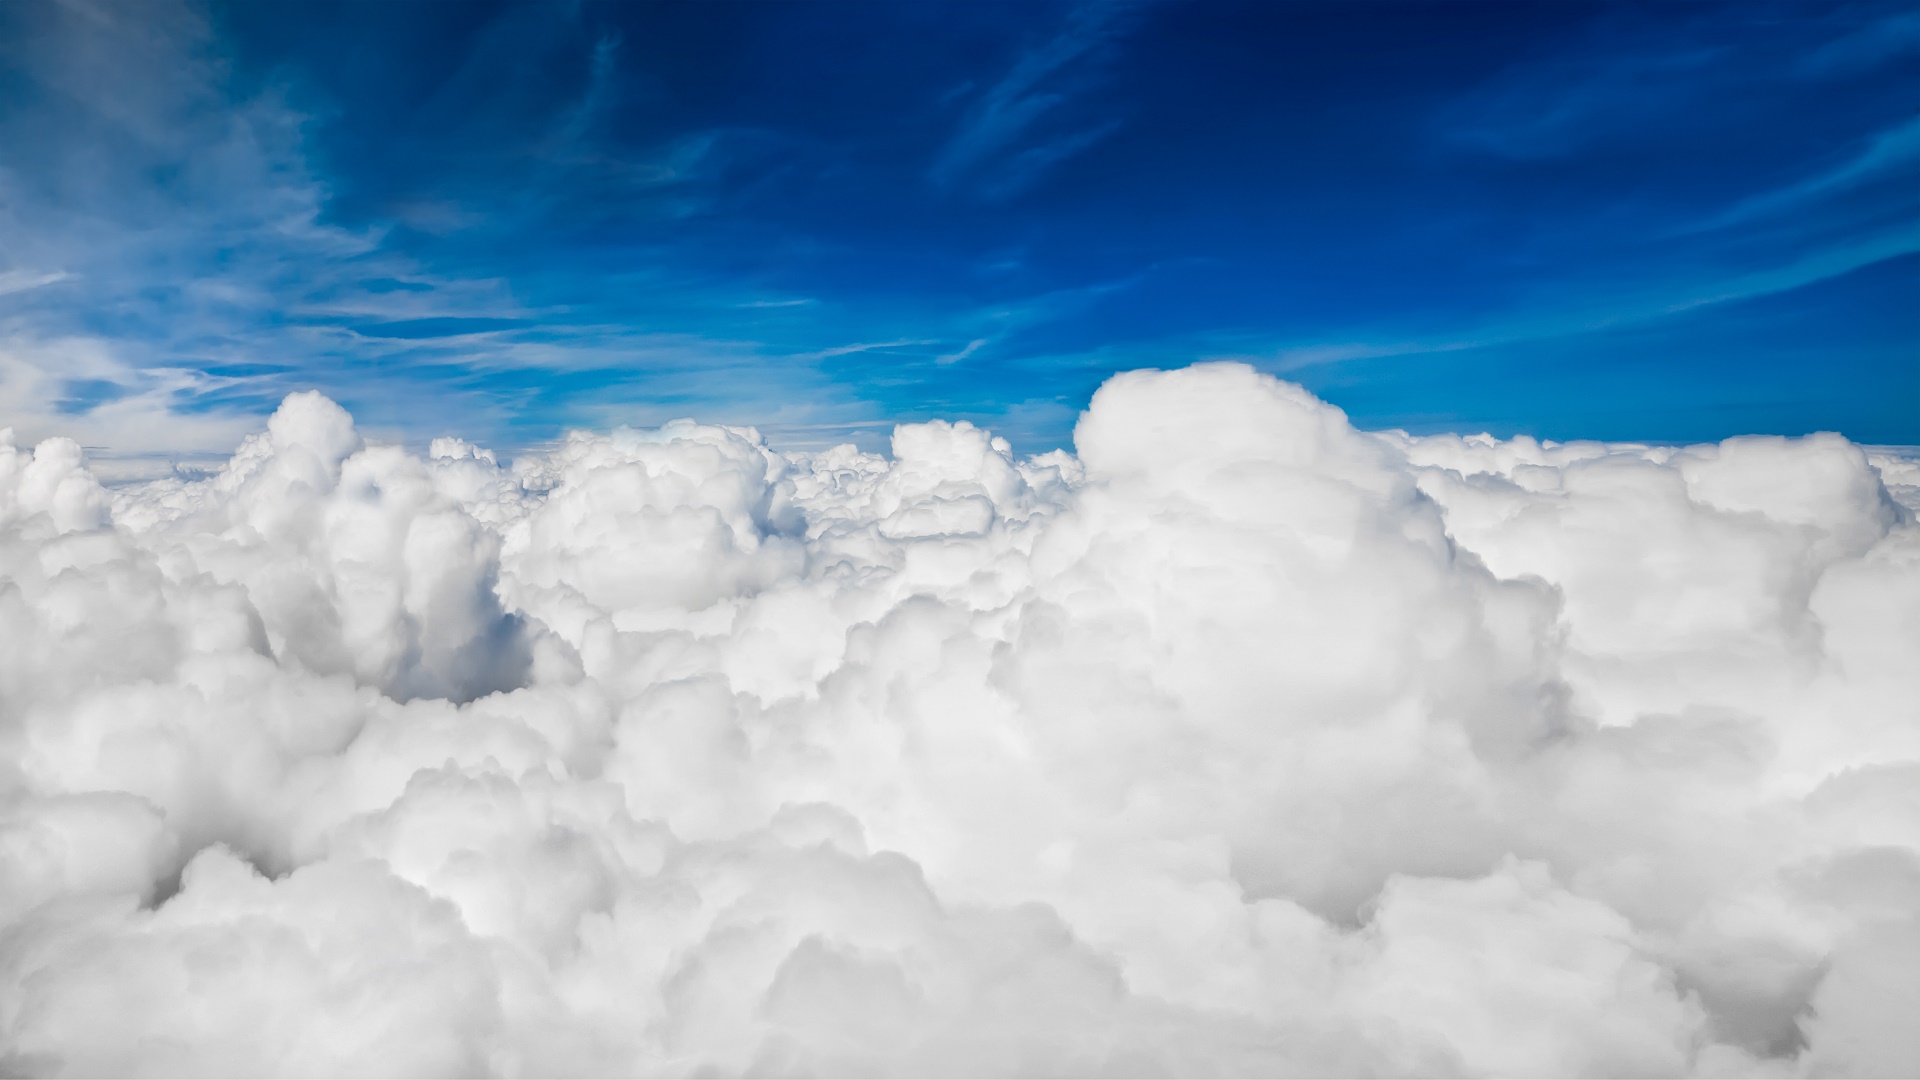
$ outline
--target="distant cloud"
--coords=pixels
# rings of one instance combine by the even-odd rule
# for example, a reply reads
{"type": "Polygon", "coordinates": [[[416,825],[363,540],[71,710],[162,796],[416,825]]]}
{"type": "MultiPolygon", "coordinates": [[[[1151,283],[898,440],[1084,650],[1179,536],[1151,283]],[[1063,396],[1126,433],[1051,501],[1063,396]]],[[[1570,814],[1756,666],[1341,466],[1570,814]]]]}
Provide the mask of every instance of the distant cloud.
{"type": "Polygon", "coordinates": [[[897,339],[887,341],[859,343],[831,347],[800,354],[799,358],[808,359],[823,359],[868,352],[937,344],[935,339],[897,339]]]}
{"type": "Polygon", "coordinates": [[[407,281],[391,278],[376,278],[361,282],[361,288],[368,292],[378,294],[397,292],[415,293],[433,291],[434,286],[425,282],[407,281]]]}
{"type": "Polygon", "coordinates": [[[446,199],[410,199],[389,203],[385,208],[388,214],[405,226],[431,235],[447,235],[486,224],[489,219],[486,214],[446,199]]]}
{"type": "Polygon", "coordinates": [[[795,299],[743,301],[735,306],[746,309],[773,309],[817,306],[818,300],[811,298],[795,298],[795,299]]]}
{"type": "Polygon", "coordinates": [[[966,359],[988,344],[988,339],[980,338],[973,340],[957,351],[936,357],[936,363],[943,364],[957,363],[966,359]]]}
{"type": "Polygon", "coordinates": [[[1402,355],[1454,351],[1476,347],[1485,341],[1407,341],[1378,343],[1356,342],[1286,346],[1275,352],[1266,367],[1278,373],[1289,373],[1313,366],[1402,355]]]}
{"type": "Polygon", "coordinates": [[[358,325],[352,329],[364,337],[407,340],[440,338],[499,332],[535,325],[533,320],[509,318],[443,316],[358,325]]]}

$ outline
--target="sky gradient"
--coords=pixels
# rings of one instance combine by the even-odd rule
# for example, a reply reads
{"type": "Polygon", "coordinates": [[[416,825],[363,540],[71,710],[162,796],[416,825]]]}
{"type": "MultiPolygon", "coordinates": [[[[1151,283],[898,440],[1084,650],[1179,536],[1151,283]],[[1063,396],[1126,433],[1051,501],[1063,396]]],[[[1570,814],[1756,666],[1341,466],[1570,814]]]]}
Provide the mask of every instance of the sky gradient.
{"type": "Polygon", "coordinates": [[[1064,444],[1091,391],[1113,371],[1233,357],[1302,383],[1368,426],[1673,442],[1834,429],[1862,442],[1920,444],[1920,10],[1911,5],[1625,4],[548,4],[176,5],[157,3],[0,5],[0,421],[24,438],[71,433],[107,456],[228,449],[290,390],[317,387],[348,406],[367,430],[414,442],[453,432],[512,452],[571,427],[657,423],[676,416],[758,425],[777,446],[882,445],[894,420],[967,417],[1037,453],[1064,444]]]}

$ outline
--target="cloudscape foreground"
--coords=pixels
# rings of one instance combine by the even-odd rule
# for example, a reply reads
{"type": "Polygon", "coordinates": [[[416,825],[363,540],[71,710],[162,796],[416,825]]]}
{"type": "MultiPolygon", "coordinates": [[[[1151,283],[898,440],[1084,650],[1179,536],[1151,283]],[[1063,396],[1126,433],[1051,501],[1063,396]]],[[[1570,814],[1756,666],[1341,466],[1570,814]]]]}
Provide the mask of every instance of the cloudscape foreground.
{"type": "Polygon", "coordinates": [[[443,438],[425,458],[362,440],[347,412],[317,393],[294,393],[215,475],[108,490],[72,442],[0,448],[0,1070],[10,1074],[1874,1074],[1920,1070],[1920,526],[1920,466],[1831,436],[1743,438],[1685,449],[1366,433],[1302,389],[1235,364],[1117,375],[1091,401],[1066,452],[1028,459],[964,422],[900,426],[889,455],[777,453],[752,430],[692,424],[584,435],[503,468],[486,449],[443,438]]]}

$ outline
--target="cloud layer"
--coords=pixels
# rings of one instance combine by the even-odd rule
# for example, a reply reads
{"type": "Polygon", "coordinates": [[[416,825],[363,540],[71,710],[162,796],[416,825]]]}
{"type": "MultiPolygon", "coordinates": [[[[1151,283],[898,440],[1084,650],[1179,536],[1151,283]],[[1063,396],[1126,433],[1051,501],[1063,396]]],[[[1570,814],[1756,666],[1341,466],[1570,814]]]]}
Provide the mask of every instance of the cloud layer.
{"type": "Polygon", "coordinates": [[[1233,364],[1117,375],[1092,400],[1068,453],[1016,460],[1007,443],[965,423],[900,426],[890,455],[776,453],[752,430],[694,425],[586,434],[506,468],[477,446],[442,438],[425,458],[363,441],[346,412],[319,394],[293,394],[216,476],[107,490],[68,440],[0,449],[0,1064],[5,1073],[662,1074],[1874,1074],[1920,1070],[1920,586],[1919,467],[1831,437],[1746,438],[1682,449],[1366,433],[1301,389],[1233,364]]]}

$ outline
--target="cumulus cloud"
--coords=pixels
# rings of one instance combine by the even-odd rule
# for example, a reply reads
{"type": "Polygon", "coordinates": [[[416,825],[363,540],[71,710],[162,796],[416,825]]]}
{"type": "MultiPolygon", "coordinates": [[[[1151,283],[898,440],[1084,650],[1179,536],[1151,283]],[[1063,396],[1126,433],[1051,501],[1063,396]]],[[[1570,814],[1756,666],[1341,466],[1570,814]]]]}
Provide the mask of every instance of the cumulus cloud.
{"type": "Polygon", "coordinates": [[[211,477],[107,488],[69,440],[0,446],[0,1064],[5,1073],[737,1074],[1899,1074],[1920,1066],[1920,663],[1920,543],[1913,462],[1828,435],[1677,448],[1363,432],[1302,389],[1231,364],[1117,375],[1095,395],[1067,452],[1026,459],[966,422],[900,426],[889,454],[777,452],[753,430],[692,424],[587,435],[513,462],[451,437],[421,456],[364,441],[343,409],[316,393],[296,394],[211,477]]]}

